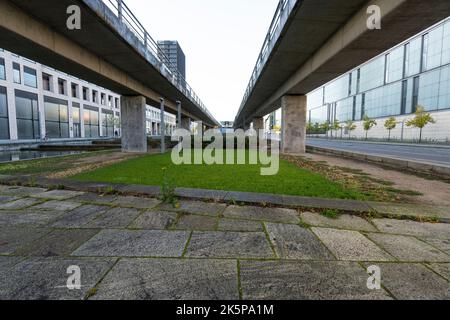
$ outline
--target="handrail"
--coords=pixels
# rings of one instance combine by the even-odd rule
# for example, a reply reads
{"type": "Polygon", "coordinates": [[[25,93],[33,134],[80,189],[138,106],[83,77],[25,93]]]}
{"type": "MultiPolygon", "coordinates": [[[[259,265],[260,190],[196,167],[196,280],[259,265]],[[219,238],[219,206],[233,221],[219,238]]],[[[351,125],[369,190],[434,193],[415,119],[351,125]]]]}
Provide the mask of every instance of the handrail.
{"type": "Polygon", "coordinates": [[[238,116],[243,109],[248,100],[249,97],[252,92],[261,72],[265,65],[270,54],[274,44],[278,39],[278,37],[292,11],[296,4],[299,0],[279,0],[279,2],[274,16],[263,44],[260,52],[258,56],[257,61],[251,76],[242,101],[238,114],[238,116]]]}
{"type": "Polygon", "coordinates": [[[110,10],[115,15],[116,15],[126,28],[131,31],[146,48],[146,49],[150,51],[164,72],[161,73],[181,92],[192,102],[205,112],[210,118],[218,124],[217,120],[212,115],[198,96],[188,83],[181,73],[178,71],[176,66],[172,64],[167,56],[163,52],[156,41],[151,36],[132,12],[124,2],[124,0],[101,0],[110,10]]]}

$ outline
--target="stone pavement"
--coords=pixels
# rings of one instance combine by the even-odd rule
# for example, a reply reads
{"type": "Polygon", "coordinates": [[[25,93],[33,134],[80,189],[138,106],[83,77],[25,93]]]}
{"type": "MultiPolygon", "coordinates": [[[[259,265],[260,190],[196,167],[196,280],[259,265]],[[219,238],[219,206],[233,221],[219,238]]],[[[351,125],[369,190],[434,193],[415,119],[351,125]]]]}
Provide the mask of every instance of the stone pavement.
{"type": "Polygon", "coordinates": [[[375,219],[344,215],[332,220],[319,214],[293,209],[228,205],[219,203],[182,200],[177,208],[163,204],[153,198],[119,196],[48,189],[0,186],[0,299],[290,299],[450,299],[450,223],[421,223],[407,220],[375,219]],[[382,289],[369,291],[367,268],[375,265],[381,269],[382,289]],[[71,266],[78,266],[81,272],[81,289],[69,290],[67,286],[71,266]]]}

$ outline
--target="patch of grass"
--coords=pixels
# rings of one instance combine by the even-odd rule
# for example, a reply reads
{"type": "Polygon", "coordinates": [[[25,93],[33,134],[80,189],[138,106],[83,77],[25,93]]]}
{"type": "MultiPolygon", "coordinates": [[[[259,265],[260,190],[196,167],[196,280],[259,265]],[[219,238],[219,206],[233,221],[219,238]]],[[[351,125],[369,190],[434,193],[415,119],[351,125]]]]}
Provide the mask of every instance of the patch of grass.
{"type": "Polygon", "coordinates": [[[327,209],[329,210],[324,210],[322,213],[322,215],[328,218],[333,219],[337,219],[339,216],[339,212],[337,210],[331,209],[327,209]]]}
{"type": "MultiPolygon", "coordinates": [[[[135,158],[72,177],[75,181],[83,181],[160,186],[164,183],[164,174],[178,187],[248,192],[293,195],[327,198],[354,199],[361,200],[367,198],[356,189],[345,187],[338,183],[326,178],[321,174],[300,168],[284,160],[280,160],[280,169],[277,175],[271,176],[262,176],[260,172],[262,165],[174,165],[171,160],[171,155],[167,153],[162,155],[148,155],[135,158]],[[161,168],[166,168],[165,173],[161,168]]],[[[247,160],[249,155],[247,151],[247,160]]]]}

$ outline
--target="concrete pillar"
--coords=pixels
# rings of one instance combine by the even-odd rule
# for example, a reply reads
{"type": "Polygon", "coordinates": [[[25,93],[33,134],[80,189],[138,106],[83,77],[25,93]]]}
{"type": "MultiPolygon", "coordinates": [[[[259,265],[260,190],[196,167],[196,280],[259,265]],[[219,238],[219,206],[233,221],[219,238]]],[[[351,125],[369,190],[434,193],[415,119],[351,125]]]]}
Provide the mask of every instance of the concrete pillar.
{"type": "Polygon", "coordinates": [[[141,96],[127,97],[122,95],[121,99],[121,103],[122,145],[122,151],[127,152],[146,153],[148,149],[147,148],[146,121],[146,101],[145,97],[141,96]]]}
{"type": "Polygon", "coordinates": [[[160,103],[161,117],[161,125],[160,123],[161,133],[160,135],[161,139],[161,153],[165,153],[166,151],[166,143],[165,138],[166,134],[165,125],[165,100],[162,98],[160,98],[161,104],[160,103]]]}
{"type": "Polygon", "coordinates": [[[307,108],[307,99],[306,95],[291,96],[287,95],[287,96],[282,97],[281,103],[282,109],[282,153],[302,154],[306,152],[306,130],[307,108]]]}
{"type": "Polygon", "coordinates": [[[255,118],[253,121],[253,129],[256,130],[263,130],[264,128],[264,118],[262,117],[258,118],[255,118]]]}
{"type": "Polygon", "coordinates": [[[189,131],[191,130],[191,119],[187,117],[181,119],[181,128],[189,131]]]}
{"type": "Polygon", "coordinates": [[[182,120],[181,107],[181,102],[179,101],[175,102],[177,103],[177,128],[179,128],[180,130],[182,123],[181,125],[182,120]]]}

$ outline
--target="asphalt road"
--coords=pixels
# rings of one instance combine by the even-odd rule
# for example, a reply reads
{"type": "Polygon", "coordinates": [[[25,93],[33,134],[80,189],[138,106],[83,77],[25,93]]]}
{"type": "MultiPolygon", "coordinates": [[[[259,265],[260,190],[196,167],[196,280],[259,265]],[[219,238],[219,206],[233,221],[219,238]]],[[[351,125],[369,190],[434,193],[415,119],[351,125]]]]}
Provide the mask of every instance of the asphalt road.
{"type": "Polygon", "coordinates": [[[410,146],[390,144],[363,142],[317,139],[307,139],[307,145],[328,148],[336,149],[367,154],[391,157],[416,161],[445,165],[450,166],[450,148],[445,148],[422,146],[410,146]]]}

